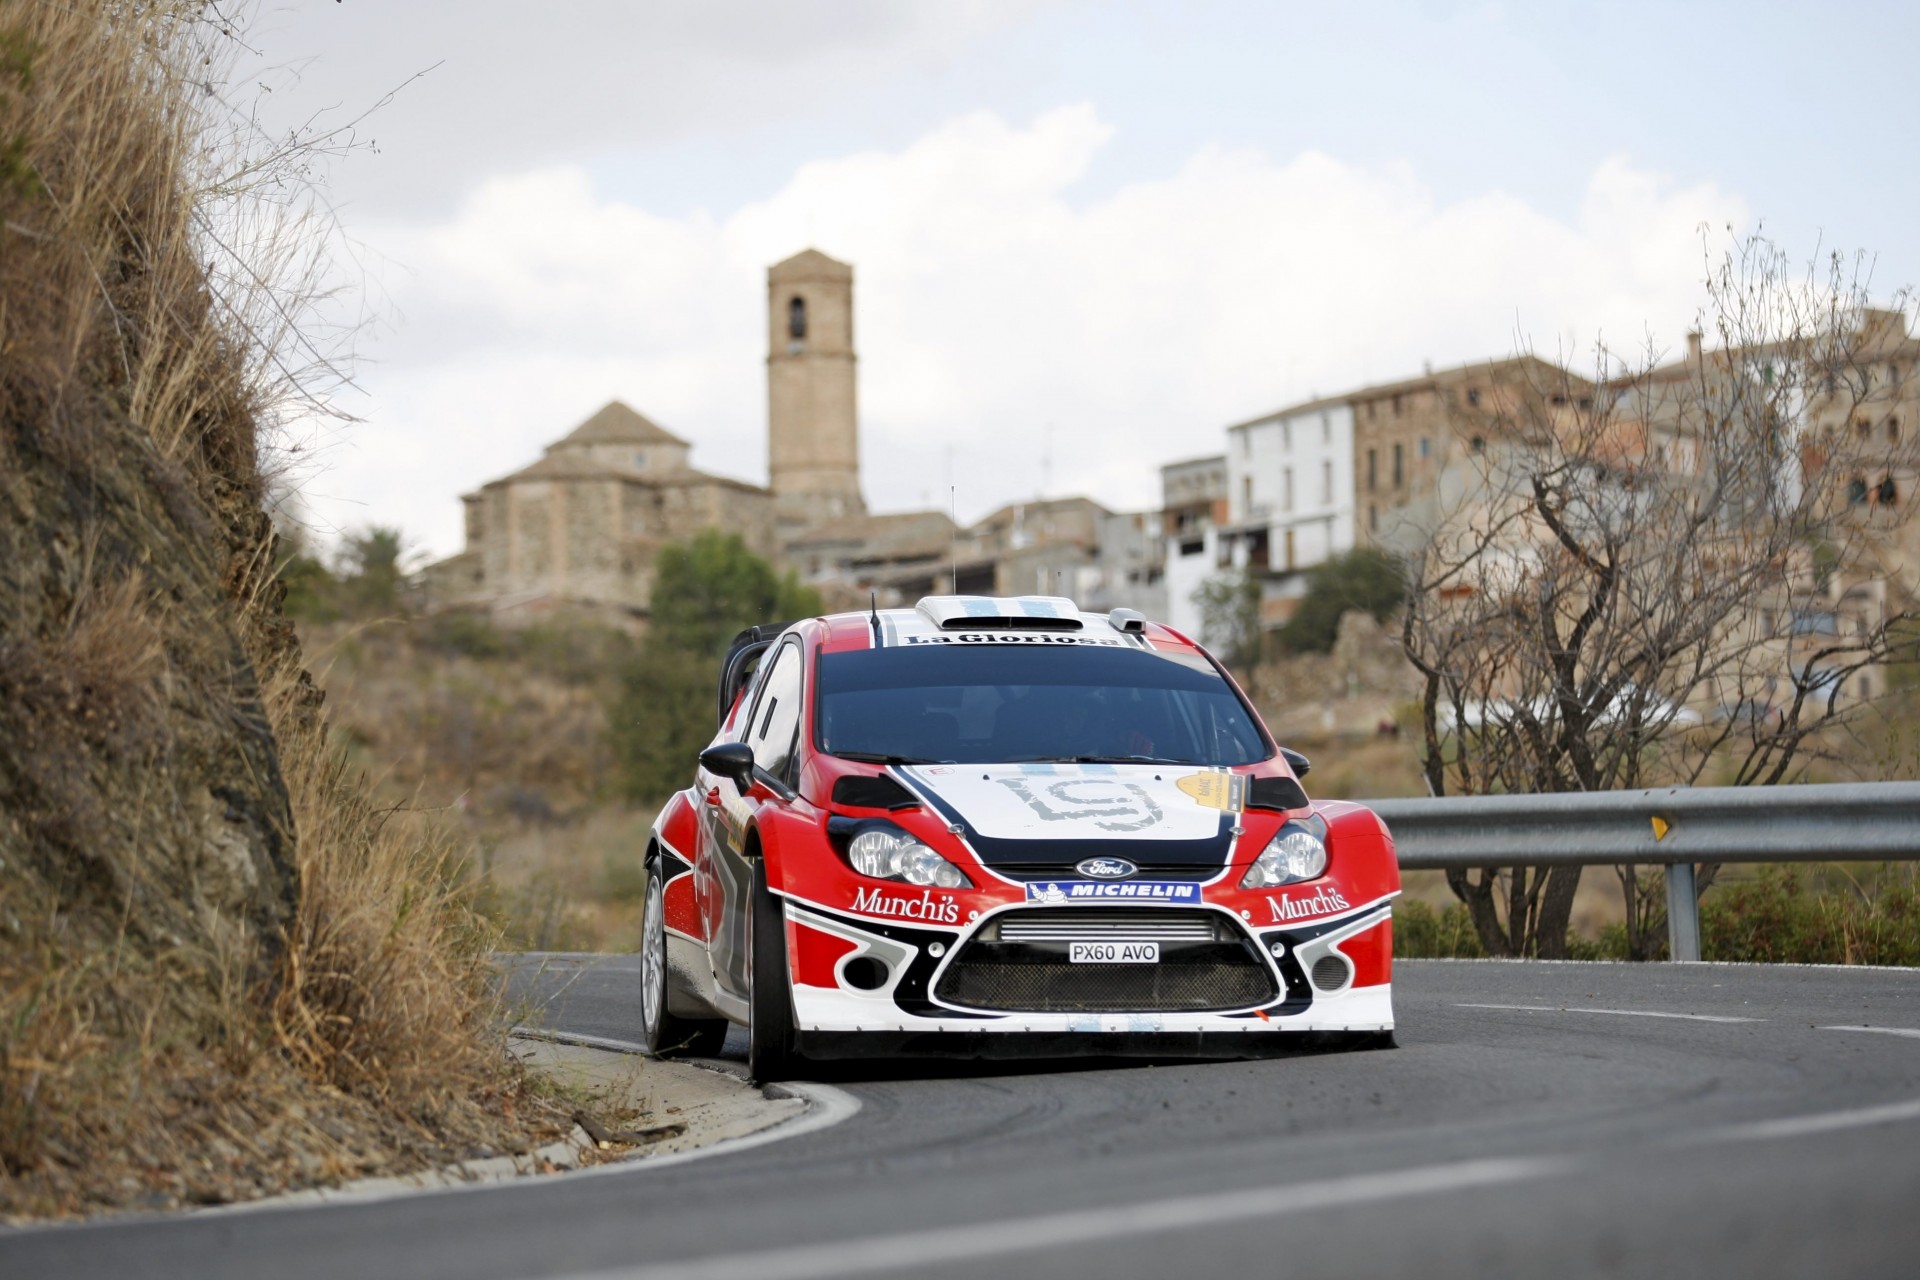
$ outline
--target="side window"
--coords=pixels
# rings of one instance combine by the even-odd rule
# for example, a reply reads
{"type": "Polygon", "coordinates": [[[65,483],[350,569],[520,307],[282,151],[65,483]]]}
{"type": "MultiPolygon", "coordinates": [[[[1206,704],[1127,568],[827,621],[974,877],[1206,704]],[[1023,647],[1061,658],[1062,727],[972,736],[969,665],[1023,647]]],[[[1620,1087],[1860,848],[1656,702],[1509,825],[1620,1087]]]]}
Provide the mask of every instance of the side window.
{"type": "Polygon", "coordinates": [[[762,685],[745,740],[752,748],[757,766],[774,775],[786,779],[794,758],[802,697],[800,645],[789,642],[780,647],[762,685]]]}

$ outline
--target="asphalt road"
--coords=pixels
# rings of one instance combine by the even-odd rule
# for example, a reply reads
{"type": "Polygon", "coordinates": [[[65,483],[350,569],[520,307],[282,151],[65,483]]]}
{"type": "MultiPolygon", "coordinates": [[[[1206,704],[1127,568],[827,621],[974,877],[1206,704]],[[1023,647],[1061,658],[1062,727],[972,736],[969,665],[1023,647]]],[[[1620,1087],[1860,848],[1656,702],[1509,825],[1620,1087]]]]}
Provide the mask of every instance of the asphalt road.
{"type": "MultiPolygon", "coordinates": [[[[1057,1277],[1210,1274],[1365,1276],[1900,1276],[1920,1275],[1920,972],[1851,969],[1402,962],[1396,970],[1400,1050],[1246,1063],[1057,1066],[901,1065],[837,1077],[834,1084],[861,1104],[850,1120],[789,1139],[658,1169],[548,1179],[371,1204],[219,1214],[0,1235],[0,1277],[84,1276],[755,1277],[872,1275],[1057,1277]]],[[[639,1017],[629,961],[558,962],[525,979],[544,999],[528,1016],[578,1033],[631,1040],[639,1017]]]]}

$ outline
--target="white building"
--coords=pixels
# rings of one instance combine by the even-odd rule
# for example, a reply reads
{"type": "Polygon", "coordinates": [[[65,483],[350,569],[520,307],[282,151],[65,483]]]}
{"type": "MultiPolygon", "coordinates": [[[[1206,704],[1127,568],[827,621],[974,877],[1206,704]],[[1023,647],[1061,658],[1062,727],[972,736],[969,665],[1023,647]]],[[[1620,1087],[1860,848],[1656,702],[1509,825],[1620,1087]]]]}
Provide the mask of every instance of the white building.
{"type": "Polygon", "coordinates": [[[1252,572],[1263,583],[1262,620],[1269,627],[1286,621],[1304,588],[1304,571],[1355,546],[1354,424],[1351,403],[1341,398],[1314,400],[1227,428],[1227,517],[1220,534],[1222,564],[1252,572]]]}
{"type": "Polygon", "coordinates": [[[1161,468],[1163,534],[1165,538],[1163,595],[1165,611],[1160,620],[1191,638],[1201,638],[1201,613],[1192,595],[1219,570],[1219,546],[1216,527],[1226,512],[1227,459],[1220,454],[1168,463],[1161,468]]]}

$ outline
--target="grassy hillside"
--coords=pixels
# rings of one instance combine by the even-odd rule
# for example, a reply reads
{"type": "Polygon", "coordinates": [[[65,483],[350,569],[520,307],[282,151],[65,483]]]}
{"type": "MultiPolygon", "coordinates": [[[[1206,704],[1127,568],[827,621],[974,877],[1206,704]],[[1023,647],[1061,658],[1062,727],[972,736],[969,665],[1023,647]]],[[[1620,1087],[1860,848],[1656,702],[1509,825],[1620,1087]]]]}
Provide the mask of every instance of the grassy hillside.
{"type": "Polygon", "coordinates": [[[390,812],[329,742],[319,697],[283,611],[260,465],[263,432],[287,397],[285,333],[258,320],[293,313],[254,288],[273,264],[230,254],[222,237],[245,224],[245,209],[209,146],[223,104],[201,84],[225,39],[205,5],[80,0],[0,9],[0,1215],[51,1214],[240,1198],[278,1187],[526,1144],[559,1123],[506,1060],[488,959],[493,933],[451,865],[458,846],[427,817],[390,812]]]}
{"type": "Polygon", "coordinates": [[[304,640],[328,687],[330,714],[340,746],[373,778],[384,801],[440,814],[445,828],[460,840],[462,871],[513,947],[535,950],[634,950],[644,889],[640,862],[654,810],[625,803],[608,721],[622,670],[632,657],[634,643],[620,632],[552,625],[511,632],[464,614],[422,620],[393,615],[371,620],[304,624],[304,640]]]}

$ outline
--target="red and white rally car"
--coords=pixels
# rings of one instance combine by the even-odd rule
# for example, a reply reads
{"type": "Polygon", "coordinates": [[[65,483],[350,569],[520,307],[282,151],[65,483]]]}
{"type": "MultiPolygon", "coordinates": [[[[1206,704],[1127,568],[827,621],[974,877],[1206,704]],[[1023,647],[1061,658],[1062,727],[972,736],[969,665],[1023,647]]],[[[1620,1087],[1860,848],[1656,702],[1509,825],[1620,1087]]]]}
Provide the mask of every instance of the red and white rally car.
{"type": "Polygon", "coordinates": [[[1278,748],[1230,676],[1194,641],[1127,610],[1088,615],[1064,598],[927,597],[916,608],[836,615],[744,632],[728,656],[720,688],[721,727],[691,786],[664,807],[650,839],[642,965],[645,1038],[654,1051],[716,1052],[731,1021],[748,1027],[752,1075],[764,1081],[792,1075],[806,1059],[925,1053],[987,1057],[1104,1054],[1251,1056],[1304,1045],[1391,1045],[1390,904],[1400,884],[1390,835],[1372,811],[1348,802],[1310,802],[1298,780],[1306,759],[1278,748]]]}

